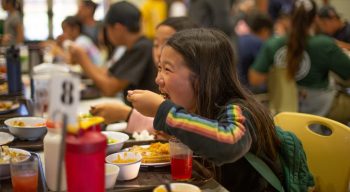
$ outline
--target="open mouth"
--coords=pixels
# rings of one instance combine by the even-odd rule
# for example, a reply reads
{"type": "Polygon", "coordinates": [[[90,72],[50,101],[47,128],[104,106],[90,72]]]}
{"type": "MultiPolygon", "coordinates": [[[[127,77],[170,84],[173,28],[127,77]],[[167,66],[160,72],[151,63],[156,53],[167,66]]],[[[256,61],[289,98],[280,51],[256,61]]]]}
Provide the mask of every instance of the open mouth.
{"type": "Polygon", "coordinates": [[[165,93],[161,93],[161,95],[162,95],[164,99],[170,99],[169,95],[165,93]]]}
{"type": "Polygon", "coordinates": [[[169,95],[161,88],[159,87],[160,94],[161,94],[164,99],[170,99],[169,95]]]}
{"type": "Polygon", "coordinates": [[[169,95],[165,92],[163,91],[165,90],[160,89],[160,93],[164,99],[170,99],[169,95]]]}

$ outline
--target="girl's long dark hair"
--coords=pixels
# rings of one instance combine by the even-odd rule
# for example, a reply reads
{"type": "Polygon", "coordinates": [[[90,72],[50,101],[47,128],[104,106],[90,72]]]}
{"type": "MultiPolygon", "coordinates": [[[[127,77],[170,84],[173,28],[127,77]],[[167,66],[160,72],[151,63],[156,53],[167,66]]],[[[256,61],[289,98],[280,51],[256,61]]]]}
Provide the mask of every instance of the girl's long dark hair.
{"type": "Polygon", "coordinates": [[[236,62],[233,48],[230,41],[226,35],[219,31],[208,29],[190,29],[178,32],[169,39],[166,45],[171,47],[182,55],[187,65],[194,75],[191,79],[196,97],[196,109],[195,113],[207,118],[213,119],[217,118],[220,108],[226,105],[230,100],[235,99],[239,104],[250,112],[254,124],[257,144],[251,149],[258,154],[262,152],[273,159],[276,157],[276,149],[278,145],[278,139],[275,133],[275,127],[271,116],[267,110],[248,93],[245,90],[240,84],[236,72],[236,62]]]}
{"type": "Polygon", "coordinates": [[[316,4],[313,0],[303,0],[309,2],[311,7],[307,8],[305,2],[300,3],[301,0],[296,0],[293,7],[291,18],[291,29],[290,33],[288,37],[287,46],[287,69],[289,78],[293,79],[299,68],[299,64],[302,62],[304,50],[306,49],[307,39],[310,27],[314,21],[316,14],[317,9],[316,4]]]}

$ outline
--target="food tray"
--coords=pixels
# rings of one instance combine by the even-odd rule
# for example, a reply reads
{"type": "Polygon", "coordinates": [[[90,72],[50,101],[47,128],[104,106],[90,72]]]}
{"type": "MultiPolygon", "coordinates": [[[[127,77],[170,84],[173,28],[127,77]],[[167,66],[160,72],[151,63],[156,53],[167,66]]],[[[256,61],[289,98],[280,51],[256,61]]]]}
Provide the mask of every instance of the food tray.
{"type": "MultiPolygon", "coordinates": [[[[159,167],[155,167],[149,166],[145,167],[141,167],[138,177],[132,180],[126,181],[117,181],[113,189],[106,190],[112,192],[120,192],[147,191],[151,191],[157,186],[165,183],[176,182],[171,179],[170,167],[170,166],[159,167]]],[[[214,177],[211,171],[210,171],[195,159],[193,161],[192,179],[187,182],[198,186],[204,185],[208,181],[214,177]]],[[[134,145],[142,145],[149,144],[155,142],[167,142],[160,140],[154,140],[152,141],[129,141],[124,144],[124,148],[130,147],[134,145]]]]}
{"type": "MultiPolygon", "coordinates": [[[[0,132],[5,132],[9,133],[9,129],[8,128],[4,123],[5,120],[13,117],[26,116],[31,116],[33,113],[33,106],[31,101],[23,98],[21,97],[15,97],[11,98],[7,97],[2,97],[4,98],[0,98],[0,100],[12,100],[16,101],[20,103],[20,107],[16,110],[5,114],[1,114],[0,117],[0,132]]],[[[16,148],[20,148],[25,150],[34,151],[38,151],[43,150],[43,137],[39,139],[34,141],[20,140],[16,138],[15,139],[14,141],[8,144],[11,147],[16,148]]]]}
{"type": "Polygon", "coordinates": [[[0,97],[0,101],[14,101],[19,103],[20,104],[19,108],[13,111],[7,112],[9,113],[4,113],[0,114],[0,124],[3,125],[3,123],[6,119],[14,117],[25,116],[31,116],[33,113],[33,105],[31,101],[22,97],[0,97]]]}
{"type": "MultiPolygon", "coordinates": [[[[117,181],[113,189],[106,190],[112,192],[129,191],[127,192],[136,191],[150,191],[159,185],[166,183],[175,182],[171,179],[170,166],[164,167],[141,167],[139,174],[137,178],[129,181],[117,181]]],[[[193,162],[192,179],[186,183],[190,183],[199,186],[199,187],[204,184],[208,181],[213,177],[212,173],[195,160],[193,162]]]]}
{"type": "MultiPolygon", "coordinates": [[[[45,192],[47,191],[46,182],[44,174],[44,172],[43,168],[42,163],[38,154],[36,153],[31,152],[31,155],[32,157],[37,159],[38,161],[38,191],[41,192],[45,192]]],[[[1,192],[12,192],[12,186],[11,179],[7,179],[5,180],[0,180],[0,186],[1,192]]]]}

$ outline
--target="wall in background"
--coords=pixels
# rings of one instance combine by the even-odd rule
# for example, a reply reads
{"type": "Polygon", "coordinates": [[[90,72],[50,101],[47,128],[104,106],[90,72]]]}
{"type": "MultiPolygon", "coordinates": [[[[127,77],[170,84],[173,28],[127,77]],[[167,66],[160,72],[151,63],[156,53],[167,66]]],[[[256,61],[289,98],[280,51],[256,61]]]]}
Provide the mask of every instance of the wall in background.
{"type": "MultiPolygon", "coordinates": [[[[341,16],[341,17],[345,19],[349,22],[350,22],[350,10],[349,12],[350,6],[350,0],[329,0],[329,3],[333,6],[334,6],[341,16]]],[[[319,6],[320,5],[321,5],[322,0],[317,0],[319,6]]]]}

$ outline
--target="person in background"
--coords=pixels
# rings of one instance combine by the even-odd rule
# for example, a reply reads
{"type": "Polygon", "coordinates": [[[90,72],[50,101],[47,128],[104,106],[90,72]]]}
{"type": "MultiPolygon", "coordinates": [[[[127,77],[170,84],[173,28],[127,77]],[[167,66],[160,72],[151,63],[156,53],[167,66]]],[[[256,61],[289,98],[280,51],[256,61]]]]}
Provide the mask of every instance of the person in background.
{"type": "Polygon", "coordinates": [[[256,5],[254,0],[239,0],[241,1],[237,1],[236,4],[233,5],[232,10],[234,14],[233,15],[234,26],[234,30],[237,36],[241,36],[250,33],[250,29],[246,21],[246,18],[251,11],[252,13],[255,9],[256,11],[256,5]]]}
{"type": "Polygon", "coordinates": [[[316,3],[312,0],[296,0],[293,6],[291,17],[291,23],[293,27],[288,35],[283,37],[274,37],[267,41],[262,48],[251,69],[249,75],[249,80],[252,85],[259,85],[265,82],[268,77],[268,73],[272,66],[286,68],[289,79],[295,80],[298,87],[299,97],[299,112],[314,114],[321,116],[325,116],[346,124],[350,121],[350,97],[340,92],[337,92],[329,78],[329,72],[332,71],[345,80],[350,78],[350,59],[336,44],[333,39],[323,35],[315,34],[315,24],[317,8],[316,3]]]}
{"type": "Polygon", "coordinates": [[[290,12],[281,12],[277,17],[274,22],[273,32],[274,36],[285,36],[289,33],[290,29],[291,29],[290,12]]]}
{"type": "Polygon", "coordinates": [[[190,18],[197,23],[202,27],[211,28],[215,28],[222,31],[230,37],[234,35],[233,19],[231,16],[231,0],[191,0],[188,13],[190,18]]]}
{"type": "Polygon", "coordinates": [[[268,111],[240,86],[236,72],[235,57],[231,41],[226,35],[219,31],[211,29],[191,29],[175,33],[166,43],[162,50],[158,67],[158,73],[156,81],[160,89],[168,99],[164,98],[158,94],[145,90],[139,90],[129,91],[128,99],[139,112],[147,116],[154,117],[154,128],[159,131],[163,131],[168,134],[174,136],[190,148],[196,154],[203,157],[219,166],[219,182],[230,191],[268,191],[273,190],[266,180],[255,170],[243,156],[248,152],[254,153],[266,162],[277,175],[281,175],[282,171],[277,162],[277,155],[279,147],[279,142],[275,130],[273,120],[268,111]]]}
{"type": "Polygon", "coordinates": [[[141,6],[142,20],[143,32],[145,36],[151,39],[153,39],[155,34],[155,29],[158,24],[163,21],[167,18],[167,5],[165,1],[166,0],[145,0],[145,1],[141,6]]]}
{"type": "Polygon", "coordinates": [[[290,13],[293,5],[294,0],[268,0],[268,13],[273,21],[274,22],[275,22],[283,15],[290,13]]]}
{"type": "Polygon", "coordinates": [[[1,3],[2,7],[8,14],[8,15],[4,22],[4,33],[1,39],[1,44],[7,46],[15,45],[24,43],[24,30],[22,16],[21,9],[21,5],[20,1],[16,0],[2,0],[1,3]]]}
{"type": "MultiPolygon", "coordinates": [[[[149,132],[154,133],[153,124],[153,118],[147,117],[141,114],[136,110],[129,106],[119,102],[112,103],[105,103],[94,106],[91,107],[90,113],[96,116],[100,116],[104,118],[107,124],[120,121],[127,121],[128,123],[127,127],[125,131],[129,133],[136,131],[148,130],[149,132]]],[[[169,18],[164,21],[157,26],[153,46],[153,59],[156,65],[159,63],[159,59],[162,48],[170,37],[177,32],[185,29],[196,28],[198,27],[194,22],[187,17],[175,17],[173,18],[169,18]]]]}
{"type": "Polygon", "coordinates": [[[75,16],[67,16],[62,22],[62,27],[63,33],[60,38],[64,38],[59,41],[62,41],[61,45],[56,41],[48,41],[40,43],[44,47],[50,47],[51,52],[54,57],[54,61],[63,62],[73,64],[72,59],[64,46],[68,46],[65,44],[73,43],[77,46],[83,49],[88,56],[92,63],[98,66],[102,65],[102,59],[99,50],[89,37],[81,33],[82,28],[82,24],[79,19],[75,16]]]}
{"type": "Polygon", "coordinates": [[[250,85],[248,79],[248,72],[250,67],[253,63],[260,49],[264,42],[272,35],[273,29],[273,25],[272,21],[269,16],[258,11],[252,11],[247,14],[246,21],[250,29],[250,33],[238,36],[237,46],[238,58],[238,62],[237,66],[238,76],[241,83],[245,86],[251,91],[256,94],[266,92],[266,85],[264,85],[257,87],[250,85]]]}
{"type": "Polygon", "coordinates": [[[90,0],[84,0],[80,2],[76,16],[79,18],[82,24],[82,33],[88,36],[94,42],[96,46],[99,46],[100,44],[98,40],[98,37],[101,32],[102,34],[102,26],[103,26],[102,22],[94,20],[94,14],[98,5],[94,2],[90,0]]]}
{"type": "Polygon", "coordinates": [[[334,7],[327,5],[320,8],[317,14],[318,16],[317,24],[320,29],[321,32],[334,38],[338,41],[338,45],[343,48],[349,49],[350,51],[350,23],[347,22],[342,20],[334,7]]]}
{"type": "Polygon", "coordinates": [[[95,84],[105,96],[115,96],[120,91],[124,91],[125,98],[128,90],[136,89],[144,89],[156,91],[156,87],[154,80],[156,73],[156,69],[152,57],[152,42],[142,35],[140,25],[141,17],[141,13],[135,6],[128,2],[122,1],[111,5],[105,17],[105,23],[107,26],[107,32],[108,40],[115,46],[125,46],[126,50],[119,60],[118,60],[107,70],[100,68],[93,64],[84,51],[77,46],[71,46],[70,51],[71,57],[75,59],[76,63],[80,64],[87,76],[93,80],[95,84]]]}

